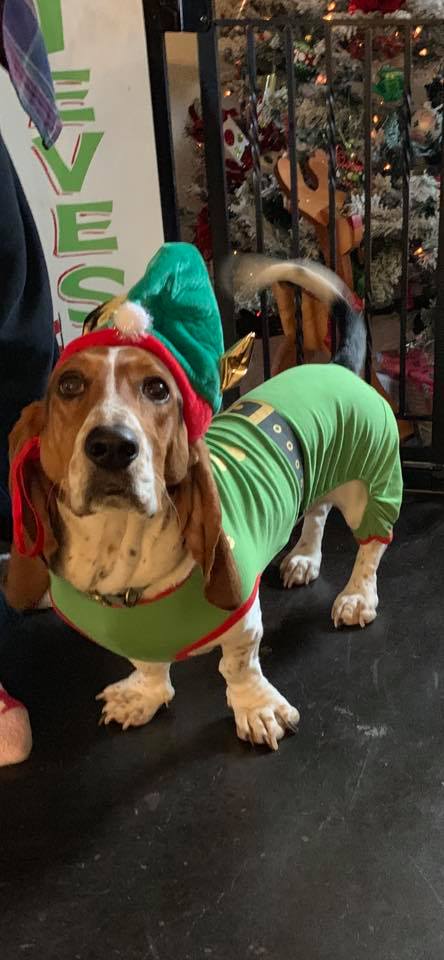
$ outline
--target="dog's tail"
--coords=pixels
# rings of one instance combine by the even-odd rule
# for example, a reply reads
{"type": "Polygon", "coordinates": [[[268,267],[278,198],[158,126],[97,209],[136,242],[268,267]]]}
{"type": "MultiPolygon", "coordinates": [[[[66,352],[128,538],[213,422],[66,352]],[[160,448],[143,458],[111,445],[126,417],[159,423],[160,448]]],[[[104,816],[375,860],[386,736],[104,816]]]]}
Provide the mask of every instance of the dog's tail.
{"type": "Polygon", "coordinates": [[[246,295],[260,292],[276,283],[290,283],[301,287],[329,306],[332,319],[338,330],[338,347],[331,361],[346,367],[359,375],[362,371],[365,363],[367,339],[365,323],[363,315],[353,307],[351,292],[338,276],[322,265],[308,261],[300,260],[284,261],[253,254],[236,255],[234,273],[236,286],[246,295]]]}

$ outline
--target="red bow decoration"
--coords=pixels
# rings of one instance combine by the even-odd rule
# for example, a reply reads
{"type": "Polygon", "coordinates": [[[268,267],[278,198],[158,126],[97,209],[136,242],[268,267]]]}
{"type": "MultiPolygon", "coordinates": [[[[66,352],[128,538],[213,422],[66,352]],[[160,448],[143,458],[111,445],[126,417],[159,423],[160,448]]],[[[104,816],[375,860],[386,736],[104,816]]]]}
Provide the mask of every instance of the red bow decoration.
{"type": "Polygon", "coordinates": [[[13,461],[11,468],[12,488],[12,505],[14,540],[14,544],[19,554],[29,557],[35,557],[41,555],[43,551],[45,534],[43,525],[30,498],[26,486],[25,469],[28,462],[38,462],[40,458],[40,437],[33,437],[27,441],[13,461]],[[35,525],[36,535],[34,542],[29,548],[26,543],[23,512],[25,504],[30,511],[35,525]]]}
{"type": "Polygon", "coordinates": [[[352,160],[341,146],[337,146],[337,166],[343,170],[358,173],[362,173],[364,169],[364,164],[358,159],[352,160]]]}
{"type": "Polygon", "coordinates": [[[383,14],[388,13],[392,13],[400,9],[404,4],[404,0],[349,0],[348,12],[352,14],[356,12],[366,13],[379,12],[383,14]]]}

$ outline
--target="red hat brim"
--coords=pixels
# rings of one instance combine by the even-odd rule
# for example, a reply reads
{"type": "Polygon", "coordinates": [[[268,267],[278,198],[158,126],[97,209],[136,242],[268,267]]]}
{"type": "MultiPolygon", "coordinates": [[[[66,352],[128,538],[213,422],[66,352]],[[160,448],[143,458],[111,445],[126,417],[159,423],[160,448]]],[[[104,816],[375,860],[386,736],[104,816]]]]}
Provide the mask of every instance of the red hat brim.
{"type": "Polygon", "coordinates": [[[188,433],[189,442],[193,443],[199,439],[205,434],[212,419],[212,410],[209,404],[196,393],[183,369],[164,343],[154,336],[149,334],[136,337],[127,337],[114,328],[110,328],[86,334],[70,342],[61,354],[56,366],[59,367],[73,356],[87,349],[99,347],[136,347],[151,353],[163,362],[174,378],[182,397],[184,419],[188,433]]]}

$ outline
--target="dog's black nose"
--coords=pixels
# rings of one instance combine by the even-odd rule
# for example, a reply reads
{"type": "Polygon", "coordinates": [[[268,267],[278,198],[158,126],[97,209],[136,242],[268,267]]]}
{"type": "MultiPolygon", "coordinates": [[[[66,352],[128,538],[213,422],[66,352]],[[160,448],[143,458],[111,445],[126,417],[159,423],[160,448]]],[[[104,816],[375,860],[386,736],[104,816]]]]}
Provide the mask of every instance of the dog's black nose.
{"type": "Polygon", "coordinates": [[[93,429],[88,435],[85,442],[85,452],[87,456],[96,466],[109,471],[125,470],[139,453],[139,447],[137,439],[131,430],[125,426],[99,427],[93,429]]]}

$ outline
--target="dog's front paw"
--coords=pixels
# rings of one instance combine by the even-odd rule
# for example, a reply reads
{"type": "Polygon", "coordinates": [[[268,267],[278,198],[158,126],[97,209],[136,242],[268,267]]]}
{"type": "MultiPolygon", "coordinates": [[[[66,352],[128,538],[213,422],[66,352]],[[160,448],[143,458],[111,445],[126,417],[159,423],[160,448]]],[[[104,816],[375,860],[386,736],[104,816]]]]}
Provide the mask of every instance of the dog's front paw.
{"type": "Polygon", "coordinates": [[[283,560],[280,567],[281,575],[284,586],[289,589],[295,586],[307,585],[311,582],[318,578],[321,564],[321,554],[317,554],[305,555],[301,553],[290,552],[283,560]]]}
{"type": "Polygon", "coordinates": [[[363,593],[349,593],[345,591],[337,597],[332,609],[332,617],[335,627],[359,625],[363,628],[375,620],[377,613],[377,607],[378,601],[377,596],[372,593],[368,596],[363,593]]]}
{"type": "Polygon", "coordinates": [[[113,721],[121,724],[123,731],[132,726],[141,726],[149,722],[163,705],[167,705],[174,698],[174,689],[170,683],[154,686],[138,675],[137,670],[127,678],[108,686],[95,698],[103,702],[101,722],[107,725],[113,721]]]}
{"type": "Polygon", "coordinates": [[[295,732],[300,718],[298,710],[291,705],[268,681],[264,680],[259,690],[255,689],[254,693],[246,691],[235,691],[227,687],[227,702],[234,712],[237,734],[241,740],[249,741],[253,744],[265,744],[274,750],[278,750],[278,741],[282,739],[287,731],[295,732]]]}

